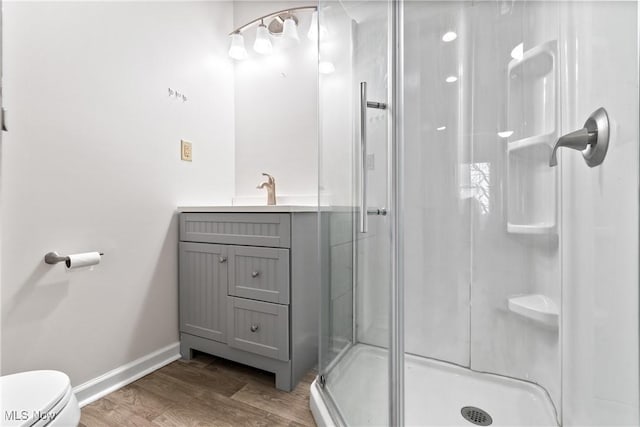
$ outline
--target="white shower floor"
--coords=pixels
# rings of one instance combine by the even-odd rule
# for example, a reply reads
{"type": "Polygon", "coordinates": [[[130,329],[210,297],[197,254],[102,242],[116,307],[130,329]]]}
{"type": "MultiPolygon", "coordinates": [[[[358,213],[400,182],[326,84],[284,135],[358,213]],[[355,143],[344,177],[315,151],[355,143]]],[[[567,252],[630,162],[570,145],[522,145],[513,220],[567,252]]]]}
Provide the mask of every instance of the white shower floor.
{"type": "MultiPolygon", "coordinates": [[[[478,373],[453,365],[415,356],[407,355],[405,359],[405,424],[409,426],[474,426],[462,417],[461,408],[465,406],[476,406],[488,412],[494,420],[492,426],[557,426],[555,412],[548,396],[540,387],[529,383],[489,374],[478,373]]],[[[334,399],[349,426],[383,425],[387,424],[388,362],[387,350],[360,344],[350,350],[329,374],[326,388],[334,399]]],[[[319,425],[332,425],[324,419],[319,425]]]]}

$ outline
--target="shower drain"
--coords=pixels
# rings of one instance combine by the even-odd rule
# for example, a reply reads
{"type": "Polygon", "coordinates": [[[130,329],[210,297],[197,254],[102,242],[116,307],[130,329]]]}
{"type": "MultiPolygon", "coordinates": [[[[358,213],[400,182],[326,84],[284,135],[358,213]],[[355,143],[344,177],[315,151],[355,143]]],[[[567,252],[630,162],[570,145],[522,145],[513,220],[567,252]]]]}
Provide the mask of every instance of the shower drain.
{"type": "Polygon", "coordinates": [[[483,410],[479,408],[471,406],[466,406],[461,409],[461,413],[464,418],[470,422],[476,425],[483,426],[487,426],[491,425],[493,420],[489,414],[483,410]]]}

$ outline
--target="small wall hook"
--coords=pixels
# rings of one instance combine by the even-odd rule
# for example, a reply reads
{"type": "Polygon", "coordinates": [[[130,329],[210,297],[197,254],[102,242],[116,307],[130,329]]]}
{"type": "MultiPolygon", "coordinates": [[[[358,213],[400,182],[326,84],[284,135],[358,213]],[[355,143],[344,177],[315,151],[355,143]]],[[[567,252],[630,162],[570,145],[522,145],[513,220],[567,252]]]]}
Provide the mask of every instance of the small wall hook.
{"type": "Polygon", "coordinates": [[[184,102],[186,102],[188,99],[186,95],[182,93],[181,93],[177,90],[171,89],[173,88],[168,88],[168,96],[171,97],[175,97],[176,99],[180,99],[184,102]]]}

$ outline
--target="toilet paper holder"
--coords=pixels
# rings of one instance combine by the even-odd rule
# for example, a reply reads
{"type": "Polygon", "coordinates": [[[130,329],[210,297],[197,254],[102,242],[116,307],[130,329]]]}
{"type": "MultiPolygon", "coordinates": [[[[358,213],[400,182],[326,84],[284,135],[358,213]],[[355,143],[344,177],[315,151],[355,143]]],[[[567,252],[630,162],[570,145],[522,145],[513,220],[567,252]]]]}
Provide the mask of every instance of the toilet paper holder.
{"type": "MultiPolygon", "coordinates": [[[[46,254],[45,253],[44,259],[45,263],[53,265],[61,262],[65,262],[69,260],[69,256],[62,256],[58,254],[58,253],[54,251],[55,252],[50,252],[46,254]]],[[[103,252],[99,252],[100,256],[103,256],[104,254],[103,252]]]]}

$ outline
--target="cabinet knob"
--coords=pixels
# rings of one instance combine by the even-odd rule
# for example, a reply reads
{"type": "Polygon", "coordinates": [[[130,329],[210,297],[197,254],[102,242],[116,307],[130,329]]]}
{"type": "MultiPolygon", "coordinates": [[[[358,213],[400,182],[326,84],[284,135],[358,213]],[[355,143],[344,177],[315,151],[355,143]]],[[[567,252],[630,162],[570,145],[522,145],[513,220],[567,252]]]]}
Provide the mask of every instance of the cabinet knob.
{"type": "Polygon", "coordinates": [[[221,263],[225,263],[227,261],[227,257],[223,256],[219,256],[219,262],[221,263]]]}
{"type": "Polygon", "coordinates": [[[258,271],[253,271],[251,274],[252,277],[255,278],[259,276],[260,274],[260,272],[258,271]]]}
{"type": "Polygon", "coordinates": [[[251,332],[255,332],[258,331],[259,327],[259,325],[253,324],[252,324],[250,328],[251,332]]]}

